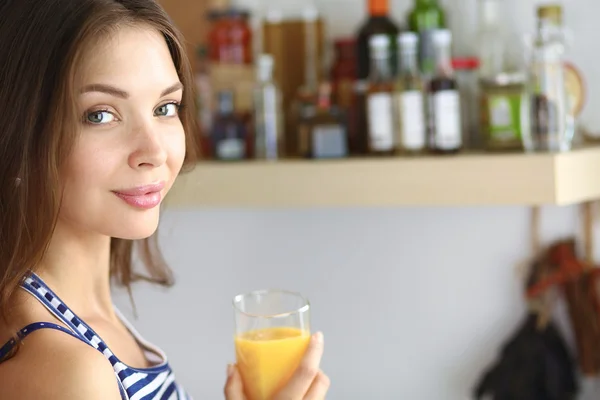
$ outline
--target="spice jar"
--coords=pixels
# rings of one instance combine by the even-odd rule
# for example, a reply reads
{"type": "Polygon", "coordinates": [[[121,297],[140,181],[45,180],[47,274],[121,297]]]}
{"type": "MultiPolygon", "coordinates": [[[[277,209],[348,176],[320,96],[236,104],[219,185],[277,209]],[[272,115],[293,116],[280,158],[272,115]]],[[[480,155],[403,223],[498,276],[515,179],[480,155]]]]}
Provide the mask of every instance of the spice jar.
{"type": "Polygon", "coordinates": [[[480,109],[481,113],[481,130],[487,150],[493,151],[522,150],[522,146],[524,125],[527,119],[527,97],[525,89],[525,76],[520,73],[502,73],[493,78],[480,79],[481,101],[480,109]]]}
{"type": "Polygon", "coordinates": [[[220,63],[243,64],[252,64],[252,32],[249,22],[249,12],[235,8],[230,8],[223,10],[214,10],[209,13],[208,17],[212,25],[208,34],[210,57],[210,61],[220,63]]]}

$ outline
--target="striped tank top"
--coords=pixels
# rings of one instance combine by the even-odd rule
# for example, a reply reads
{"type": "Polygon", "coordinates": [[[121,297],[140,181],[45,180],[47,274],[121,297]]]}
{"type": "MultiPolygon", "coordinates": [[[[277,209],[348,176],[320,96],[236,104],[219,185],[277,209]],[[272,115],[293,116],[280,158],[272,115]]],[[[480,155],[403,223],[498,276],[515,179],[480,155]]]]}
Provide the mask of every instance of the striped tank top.
{"type": "MultiPolygon", "coordinates": [[[[33,332],[40,329],[53,329],[61,331],[74,337],[93,347],[103,354],[113,367],[123,400],[188,400],[192,399],[175,380],[174,374],[168,363],[167,358],[163,351],[144,340],[141,336],[115,307],[115,312],[145,352],[146,359],[154,365],[149,368],[134,368],[126,365],[117,358],[99,336],[83,321],[75,315],[45,283],[36,274],[32,273],[22,284],[22,288],[34,296],[53,314],[70,329],[48,322],[39,322],[28,325],[19,331],[18,335],[21,339],[33,332]]],[[[15,341],[11,340],[0,348],[0,363],[15,345],[15,341]]]]}

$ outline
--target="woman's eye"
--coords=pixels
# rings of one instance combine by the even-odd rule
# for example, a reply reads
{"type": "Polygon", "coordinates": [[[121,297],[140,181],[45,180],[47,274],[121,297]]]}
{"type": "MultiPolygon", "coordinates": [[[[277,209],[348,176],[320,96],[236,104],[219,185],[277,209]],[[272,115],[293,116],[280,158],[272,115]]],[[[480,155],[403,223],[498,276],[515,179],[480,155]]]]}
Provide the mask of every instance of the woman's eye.
{"type": "Polygon", "coordinates": [[[164,117],[169,117],[176,116],[178,113],[179,108],[179,104],[177,103],[168,103],[158,107],[155,111],[155,116],[164,117]]]}
{"type": "Polygon", "coordinates": [[[107,111],[95,111],[87,114],[85,122],[91,124],[96,125],[107,124],[115,121],[116,117],[111,112],[107,111]]]}

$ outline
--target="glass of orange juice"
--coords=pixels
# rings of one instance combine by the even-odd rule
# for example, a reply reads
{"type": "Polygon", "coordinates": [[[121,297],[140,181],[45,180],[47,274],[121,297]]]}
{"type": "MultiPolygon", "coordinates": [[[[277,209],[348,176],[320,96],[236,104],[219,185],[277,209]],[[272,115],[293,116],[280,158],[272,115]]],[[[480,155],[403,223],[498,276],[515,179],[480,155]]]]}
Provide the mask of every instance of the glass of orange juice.
{"type": "Polygon", "coordinates": [[[298,293],[281,290],[262,290],[236,296],[233,301],[235,313],[235,344],[237,363],[244,385],[247,400],[270,400],[288,381],[298,366],[310,341],[310,305],[307,299],[298,293]]]}

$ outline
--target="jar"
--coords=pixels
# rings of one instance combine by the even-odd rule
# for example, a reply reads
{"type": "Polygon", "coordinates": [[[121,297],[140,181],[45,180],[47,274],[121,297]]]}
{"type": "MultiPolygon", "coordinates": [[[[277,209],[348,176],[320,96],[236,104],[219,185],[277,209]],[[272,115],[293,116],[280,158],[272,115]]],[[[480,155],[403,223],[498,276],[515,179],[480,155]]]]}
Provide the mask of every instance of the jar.
{"type": "Polygon", "coordinates": [[[481,103],[480,107],[481,117],[481,130],[486,149],[492,151],[523,150],[523,133],[526,128],[528,116],[528,103],[525,88],[525,76],[521,73],[502,73],[493,78],[480,79],[481,103]]]}
{"type": "Polygon", "coordinates": [[[212,24],[208,34],[210,62],[237,64],[252,64],[252,31],[249,22],[249,12],[239,9],[232,8],[223,10],[214,10],[210,12],[208,18],[212,24]]]}

